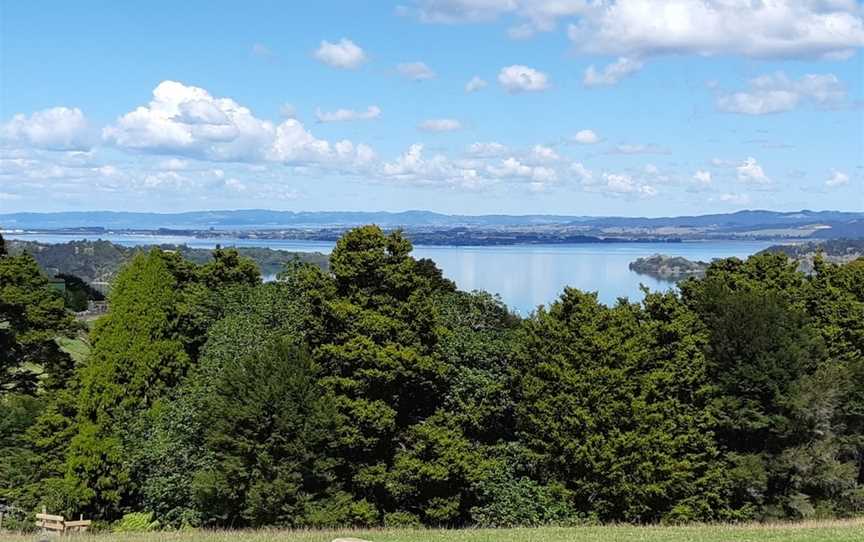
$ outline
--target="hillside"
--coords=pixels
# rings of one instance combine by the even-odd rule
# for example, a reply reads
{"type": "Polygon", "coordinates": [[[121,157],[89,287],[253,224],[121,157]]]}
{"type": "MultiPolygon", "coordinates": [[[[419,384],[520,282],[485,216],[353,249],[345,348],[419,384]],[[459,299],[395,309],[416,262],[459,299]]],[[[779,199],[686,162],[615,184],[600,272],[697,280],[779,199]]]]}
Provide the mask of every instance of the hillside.
{"type": "MultiPolygon", "coordinates": [[[[110,282],[125,262],[129,261],[137,253],[149,250],[153,245],[127,247],[107,241],[86,241],[80,240],[59,244],[52,244],[29,241],[11,240],[7,242],[9,251],[13,254],[26,251],[32,254],[40,266],[50,274],[55,275],[59,273],[74,275],[89,283],[96,282],[110,282]]],[[[253,259],[258,265],[264,277],[272,276],[282,270],[285,264],[296,259],[315,264],[322,268],[327,267],[327,257],[319,253],[309,253],[291,252],[255,247],[241,247],[237,249],[241,255],[253,259]]],[[[163,249],[177,251],[187,259],[198,264],[205,263],[211,259],[211,250],[207,249],[191,248],[185,245],[157,245],[163,249]]]]}

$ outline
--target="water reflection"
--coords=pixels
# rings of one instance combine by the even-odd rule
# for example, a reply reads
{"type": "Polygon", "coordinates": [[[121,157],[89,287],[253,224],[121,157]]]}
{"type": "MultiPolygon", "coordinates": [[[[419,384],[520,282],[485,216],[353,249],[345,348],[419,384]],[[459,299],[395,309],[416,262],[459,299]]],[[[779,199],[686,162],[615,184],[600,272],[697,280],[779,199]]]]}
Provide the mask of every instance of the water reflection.
{"type": "MultiPolygon", "coordinates": [[[[499,294],[508,305],[522,314],[528,314],[538,306],[555,300],[566,286],[597,292],[602,303],[613,304],[621,296],[637,301],[643,297],[639,287],[641,283],[653,290],[666,290],[674,285],[629,271],[628,264],[637,258],[659,253],[696,260],[729,257],[745,257],[770,246],[771,242],[739,241],[706,241],[678,243],[628,243],[616,244],[499,246],[489,247],[415,247],[414,256],[433,259],[447,276],[463,290],[480,289],[499,294]]],[[[292,251],[330,253],[334,244],[329,242],[231,239],[223,239],[218,242],[223,246],[257,246],[292,251]]],[[[216,241],[176,236],[114,235],[101,238],[127,246],[146,244],[185,244],[198,248],[213,248],[216,241]]],[[[73,239],[69,236],[55,235],[8,235],[7,237],[63,244],[73,239]]]]}

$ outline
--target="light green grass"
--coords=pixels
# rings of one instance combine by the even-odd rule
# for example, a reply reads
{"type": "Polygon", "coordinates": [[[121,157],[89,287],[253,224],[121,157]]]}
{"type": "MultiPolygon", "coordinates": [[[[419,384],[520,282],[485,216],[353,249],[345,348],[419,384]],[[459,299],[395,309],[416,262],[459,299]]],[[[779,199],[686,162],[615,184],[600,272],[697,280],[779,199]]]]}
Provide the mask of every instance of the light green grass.
{"type": "MultiPolygon", "coordinates": [[[[88,542],[328,542],[338,537],[355,537],[378,542],[766,542],[864,542],[864,519],[854,520],[773,524],[723,525],[706,525],[675,527],[649,527],[617,526],[521,529],[414,530],[300,531],[275,530],[168,533],[79,535],[64,539],[88,542]]],[[[31,542],[39,538],[33,535],[0,535],[0,541],[31,542]]]]}
{"type": "Polygon", "coordinates": [[[81,363],[86,358],[91,348],[84,338],[80,336],[76,338],[61,337],[56,340],[61,349],[69,354],[76,363],[81,363]]]}

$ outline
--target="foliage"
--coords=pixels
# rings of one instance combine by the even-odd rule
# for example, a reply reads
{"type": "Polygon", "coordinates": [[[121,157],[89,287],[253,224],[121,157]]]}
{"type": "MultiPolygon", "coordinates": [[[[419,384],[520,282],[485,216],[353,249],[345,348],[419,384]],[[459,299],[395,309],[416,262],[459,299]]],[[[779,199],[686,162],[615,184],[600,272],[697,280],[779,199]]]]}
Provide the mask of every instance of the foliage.
{"type": "Polygon", "coordinates": [[[262,283],[256,265],[234,249],[217,249],[203,264],[161,249],[135,255],[118,275],[111,291],[110,312],[98,320],[75,361],[64,354],[56,338],[76,328],[31,256],[0,256],[4,394],[0,396],[0,500],[30,511],[42,506],[67,515],[82,513],[117,525],[170,527],[525,526],[603,522],[657,523],[850,516],[864,512],[864,259],[838,265],[816,258],[808,275],[778,253],[714,261],[702,277],[688,279],[675,291],[646,294],[642,303],[599,304],[596,294],[566,288],[558,300],[524,319],[512,314],[500,300],[483,292],[459,292],[431,261],[414,259],[404,235],[369,226],[349,231],[338,241],[327,268],[291,260],[275,282],[262,283]]]}
{"type": "Polygon", "coordinates": [[[130,533],[149,532],[158,530],[160,525],[158,521],[154,519],[152,512],[135,512],[124,514],[122,518],[111,525],[111,531],[114,533],[130,533]]]}
{"type": "Polygon", "coordinates": [[[74,320],[65,310],[62,296],[49,288],[47,278],[42,274],[33,258],[28,253],[16,256],[0,255],[0,394],[12,391],[34,392],[40,375],[45,379],[44,385],[54,389],[62,385],[72,368],[72,362],[68,355],[61,351],[55,340],[58,335],[71,333],[74,328],[74,320]]]}

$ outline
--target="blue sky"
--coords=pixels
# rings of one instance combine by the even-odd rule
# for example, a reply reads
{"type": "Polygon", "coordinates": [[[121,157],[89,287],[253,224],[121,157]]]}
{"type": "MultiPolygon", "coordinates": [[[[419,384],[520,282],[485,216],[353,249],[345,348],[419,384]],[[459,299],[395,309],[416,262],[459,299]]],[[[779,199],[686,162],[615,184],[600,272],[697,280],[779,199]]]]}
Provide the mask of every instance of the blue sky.
{"type": "Polygon", "coordinates": [[[863,210],[864,201],[864,4],[854,0],[422,0],[359,2],[57,2],[0,2],[0,211],[121,210],[169,211],[236,208],[303,210],[431,210],[455,213],[563,213],[581,215],[667,215],[732,211],[746,208],[863,210]]]}

